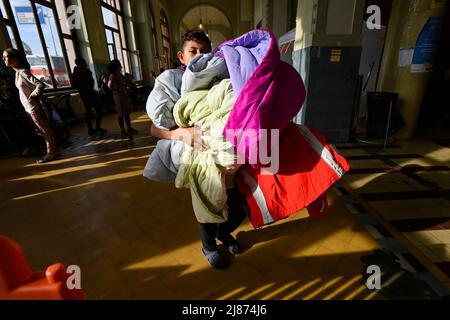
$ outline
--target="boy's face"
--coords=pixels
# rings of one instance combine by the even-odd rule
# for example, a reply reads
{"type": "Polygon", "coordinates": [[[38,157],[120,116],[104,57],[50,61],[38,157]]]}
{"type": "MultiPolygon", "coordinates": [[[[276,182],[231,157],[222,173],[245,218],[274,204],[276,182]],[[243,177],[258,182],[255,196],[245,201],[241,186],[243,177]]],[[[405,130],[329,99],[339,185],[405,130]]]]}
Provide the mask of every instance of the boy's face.
{"type": "Polygon", "coordinates": [[[183,51],[179,51],[177,55],[181,63],[187,66],[197,55],[202,54],[209,53],[210,51],[207,44],[205,42],[201,41],[193,40],[192,40],[185,42],[185,43],[183,51]]]}

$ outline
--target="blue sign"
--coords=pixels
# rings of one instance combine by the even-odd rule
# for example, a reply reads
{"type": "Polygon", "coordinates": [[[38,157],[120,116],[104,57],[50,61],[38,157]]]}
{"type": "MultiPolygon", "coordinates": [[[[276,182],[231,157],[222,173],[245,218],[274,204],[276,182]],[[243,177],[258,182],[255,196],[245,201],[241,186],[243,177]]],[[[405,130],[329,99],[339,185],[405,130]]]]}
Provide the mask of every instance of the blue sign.
{"type": "MultiPolygon", "coordinates": [[[[17,19],[19,24],[35,24],[35,21],[33,12],[31,7],[27,6],[17,6],[16,5],[15,10],[17,17],[17,19]]],[[[40,24],[45,24],[45,18],[44,13],[42,9],[42,7],[37,7],[37,12],[39,19],[40,24]]]]}
{"type": "Polygon", "coordinates": [[[438,17],[430,17],[421,32],[417,40],[412,61],[411,71],[420,73],[421,72],[431,72],[435,56],[436,50],[438,46],[443,23],[444,22],[443,17],[438,17]]]}

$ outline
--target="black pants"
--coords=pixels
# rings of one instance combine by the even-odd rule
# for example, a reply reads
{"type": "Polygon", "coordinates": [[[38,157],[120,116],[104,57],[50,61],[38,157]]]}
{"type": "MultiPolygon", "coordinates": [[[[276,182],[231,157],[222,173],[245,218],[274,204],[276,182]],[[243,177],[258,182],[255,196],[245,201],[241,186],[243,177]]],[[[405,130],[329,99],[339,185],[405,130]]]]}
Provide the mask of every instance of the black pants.
{"type": "Polygon", "coordinates": [[[86,124],[89,130],[92,130],[92,108],[94,108],[96,116],[95,121],[95,128],[98,129],[101,127],[101,111],[100,104],[96,102],[95,94],[93,93],[91,94],[81,95],[82,100],[85,107],[86,112],[85,119],[86,124]]]}
{"type": "Polygon", "coordinates": [[[225,222],[220,224],[210,223],[199,223],[199,228],[201,240],[204,248],[209,251],[217,249],[216,238],[224,238],[228,236],[237,229],[244,220],[246,216],[249,216],[250,211],[244,196],[235,188],[227,190],[228,220],[225,222]]]}
{"type": "Polygon", "coordinates": [[[130,114],[126,114],[128,115],[120,116],[118,118],[118,122],[121,129],[122,130],[124,130],[124,119],[128,129],[131,129],[132,127],[131,125],[130,114]]]}

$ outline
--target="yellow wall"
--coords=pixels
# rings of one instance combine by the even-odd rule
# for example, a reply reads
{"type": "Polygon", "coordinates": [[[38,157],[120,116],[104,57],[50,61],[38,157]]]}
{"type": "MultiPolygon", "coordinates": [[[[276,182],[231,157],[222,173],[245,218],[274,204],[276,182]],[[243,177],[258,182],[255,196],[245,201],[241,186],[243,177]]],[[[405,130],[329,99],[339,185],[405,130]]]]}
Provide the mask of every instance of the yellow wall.
{"type": "Polygon", "coordinates": [[[425,91],[432,73],[411,73],[410,66],[402,67],[398,67],[398,56],[400,48],[405,47],[415,47],[417,39],[422,29],[430,16],[441,15],[443,10],[432,10],[432,0],[393,0],[393,6],[388,28],[388,31],[378,85],[378,91],[399,92],[398,108],[406,124],[405,128],[400,131],[396,137],[402,139],[407,139],[413,137],[425,91]]]}

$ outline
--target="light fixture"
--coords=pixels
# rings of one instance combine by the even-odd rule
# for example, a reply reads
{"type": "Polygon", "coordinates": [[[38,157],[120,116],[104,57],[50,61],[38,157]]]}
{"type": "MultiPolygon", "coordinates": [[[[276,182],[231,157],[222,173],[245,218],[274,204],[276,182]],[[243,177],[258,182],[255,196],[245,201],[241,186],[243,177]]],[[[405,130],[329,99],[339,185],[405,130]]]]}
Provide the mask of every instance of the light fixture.
{"type": "Polygon", "coordinates": [[[198,27],[201,31],[203,29],[202,18],[201,6],[199,3],[200,17],[200,22],[198,26],[198,27]]]}

